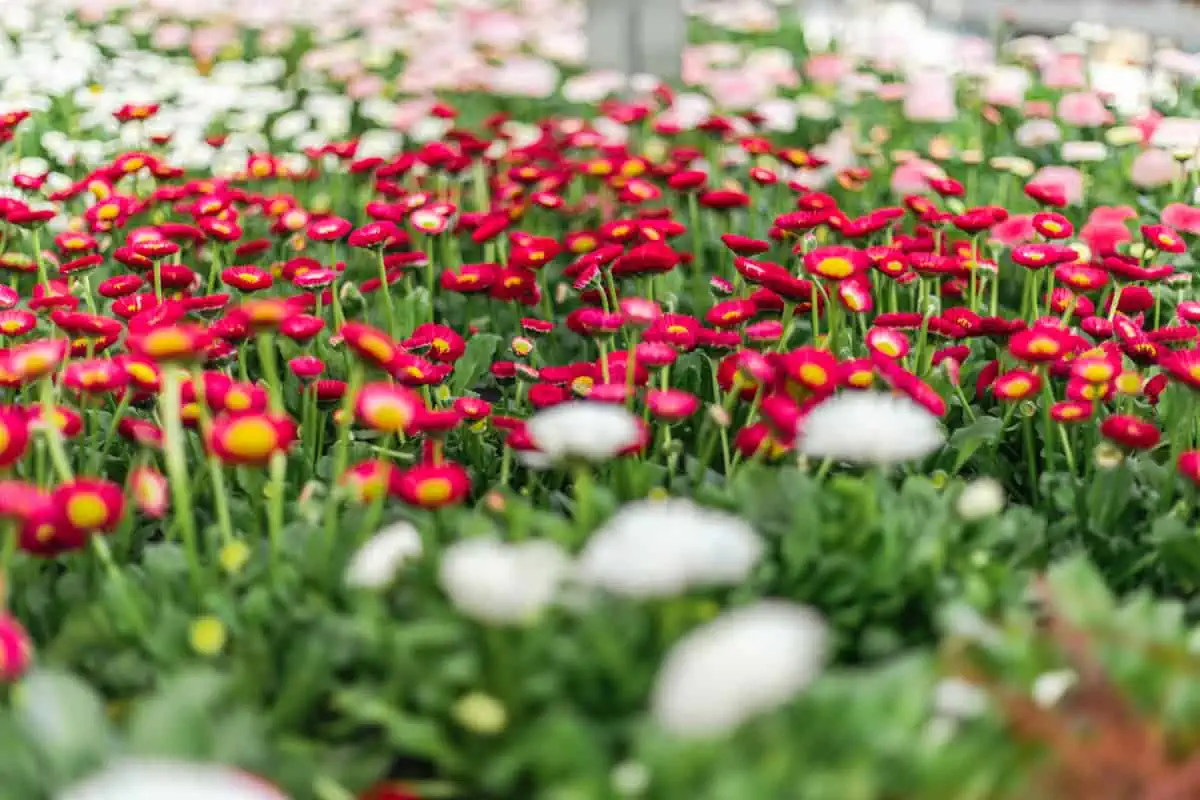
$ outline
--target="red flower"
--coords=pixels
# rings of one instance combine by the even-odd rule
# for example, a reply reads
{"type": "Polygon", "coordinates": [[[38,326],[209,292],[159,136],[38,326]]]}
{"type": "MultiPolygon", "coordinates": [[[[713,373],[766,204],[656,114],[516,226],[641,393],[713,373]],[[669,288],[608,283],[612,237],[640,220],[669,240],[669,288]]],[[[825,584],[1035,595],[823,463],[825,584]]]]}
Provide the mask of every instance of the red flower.
{"type": "Polygon", "coordinates": [[[411,389],[395,384],[373,383],[363,386],[356,399],[355,410],[357,418],[370,428],[387,433],[410,433],[417,427],[424,405],[420,397],[411,389]]]}
{"type": "Polygon", "coordinates": [[[1033,215],[1032,222],[1034,229],[1045,238],[1055,240],[1069,238],[1074,232],[1074,228],[1071,222],[1064,216],[1056,212],[1040,212],[1033,215]]]}
{"type": "Polygon", "coordinates": [[[1040,376],[1035,373],[1025,370],[1014,370],[997,377],[991,384],[992,391],[1001,401],[1012,402],[1023,400],[1037,393],[1041,388],[1042,381],[1040,376]]]}
{"type": "Polygon", "coordinates": [[[686,391],[674,389],[648,391],[646,397],[646,404],[652,415],[659,419],[671,422],[678,422],[694,414],[700,408],[700,400],[694,395],[686,391]]]}
{"type": "Polygon", "coordinates": [[[63,523],[81,533],[112,530],[120,523],[124,509],[124,496],[120,486],[108,480],[80,478],[60,484],[53,489],[50,496],[50,504],[60,512],[63,523]]]}
{"type": "Polygon", "coordinates": [[[1106,438],[1128,449],[1137,450],[1145,450],[1153,448],[1160,440],[1160,432],[1154,425],[1131,415],[1121,414],[1114,414],[1103,421],[1100,428],[1102,435],[1106,438]]]}
{"type": "Polygon", "coordinates": [[[245,465],[265,465],[276,453],[285,453],[295,439],[296,425],[288,416],[274,414],[254,413],[225,414],[217,415],[204,439],[210,452],[225,463],[245,465]]]}
{"type": "Polygon", "coordinates": [[[852,248],[840,246],[828,246],[814,249],[804,256],[804,267],[810,274],[833,280],[843,280],[861,272],[868,266],[865,254],[852,248]]]}
{"type": "Polygon", "coordinates": [[[403,350],[387,333],[363,323],[348,322],[340,328],[339,333],[346,344],[355,354],[369,364],[388,371],[403,350]]]}
{"type": "Polygon", "coordinates": [[[1149,246],[1161,251],[1174,254],[1184,253],[1187,249],[1186,243],[1181,236],[1168,226],[1163,224],[1144,225],[1140,226],[1143,238],[1149,246]]]}
{"type": "Polygon", "coordinates": [[[900,359],[907,355],[911,348],[908,338],[902,331],[891,328],[874,327],[866,332],[865,342],[870,351],[877,353],[890,359],[900,359]]]}
{"type": "Polygon", "coordinates": [[[1177,468],[1179,473],[1195,485],[1200,487],[1200,449],[1181,452],[1177,460],[1177,468]]]}
{"type": "Polygon", "coordinates": [[[406,503],[424,508],[437,508],[459,503],[470,493],[471,483],[466,469],[452,461],[438,465],[426,464],[416,466],[404,471],[396,481],[395,492],[406,503]]]}
{"type": "Polygon", "coordinates": [[[1051,418],[1061,423],[1072,423],[1085,421],[1091,418],[1095,407],[1091,401],[1083,400],[1068,400],[1054,403],[1050,409],[1051,418]]]}

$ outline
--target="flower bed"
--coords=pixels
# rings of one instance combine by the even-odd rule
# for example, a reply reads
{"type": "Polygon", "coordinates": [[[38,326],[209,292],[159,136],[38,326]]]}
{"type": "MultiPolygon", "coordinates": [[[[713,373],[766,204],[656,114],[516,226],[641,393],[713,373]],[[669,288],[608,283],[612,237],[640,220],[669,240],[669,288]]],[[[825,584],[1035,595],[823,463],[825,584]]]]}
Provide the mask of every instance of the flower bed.
{"type": "Polygon", "coordinates": [[[1062,42],[963,43],[956,73],[918,66],[919,46],[810,53],[798,27],[765,16],[696,18],[680,87],[582,70],[578,5],[545,2],[454,10],[400,0],[325,8],[221,3],[194,10],[106,2],[63,17],[22,2],[5,19],[0,157],[8,175],[0,205],[0,524],[2,551],[0,798],[364,798],[1167,798],[1195,796],[1197,515],[1200,304],[1190,291],[1200,210],[1194,207],[1194,57],[1161,51],[1154,109],[1118,109],[1088,83],[1088,62],[1062,42]]]}

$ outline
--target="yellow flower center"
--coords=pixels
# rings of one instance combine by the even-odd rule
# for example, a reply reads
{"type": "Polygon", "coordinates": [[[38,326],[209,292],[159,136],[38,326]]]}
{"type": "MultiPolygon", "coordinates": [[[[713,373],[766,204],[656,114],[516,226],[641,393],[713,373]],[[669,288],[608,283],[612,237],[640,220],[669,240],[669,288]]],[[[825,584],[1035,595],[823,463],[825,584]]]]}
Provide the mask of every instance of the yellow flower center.
{"type": "Polygon", "coordinates": [[[430,506],[440,505],[449,500],[453,493],[453,486],[447,478],[432,478],[421,482],[416,490],[416,496],[421,505],[430,506]]]}
{"type": "Polygon", "coordinates": [[[265,458],[276,448],[278,437],[276,429],[263,418],[249,418],[233,422],[225,434],[224,440],[227,449],[242,458],[255,459],[265,458]]]}
{"type": "Polygon", "coordinates": [[[815,364],[808,363],[801,366],[799,370],[799,377],[802,382],[809,385],[822,385],[826,383],[828,379],[828,374],[825,369],[815,364]]]}
{"type": "Polygon", "coordinates": [[[108,509],[102,498],[94,492],[83,492],[74,495],[67,503],[66,516],[73,526],[82,530],[89,530],[97,528],[105,522],[109,516],[108,509]]]}

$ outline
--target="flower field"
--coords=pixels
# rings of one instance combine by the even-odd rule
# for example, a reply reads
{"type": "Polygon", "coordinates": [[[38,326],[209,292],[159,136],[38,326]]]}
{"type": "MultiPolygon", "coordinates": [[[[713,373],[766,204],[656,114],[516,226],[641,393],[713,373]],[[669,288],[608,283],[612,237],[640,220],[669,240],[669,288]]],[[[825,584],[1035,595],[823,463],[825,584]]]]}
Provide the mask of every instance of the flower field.
{"type": "Polygon", "coordinates": [[[798,20],[765,4],[725,4],[693,17],[679,81],[586,70],[582,2],[345,2],[6,1],[0,35],[0,800],[517,800],[1180,799],[1200,797],[1200,606],[1200,298],[1192,288],[1200,221],[1199,57],[1163,48],[1149,56],[1133,91],[1110,93],[1089,39],[945,39],[915,28],[815,45],[798,20]]]}

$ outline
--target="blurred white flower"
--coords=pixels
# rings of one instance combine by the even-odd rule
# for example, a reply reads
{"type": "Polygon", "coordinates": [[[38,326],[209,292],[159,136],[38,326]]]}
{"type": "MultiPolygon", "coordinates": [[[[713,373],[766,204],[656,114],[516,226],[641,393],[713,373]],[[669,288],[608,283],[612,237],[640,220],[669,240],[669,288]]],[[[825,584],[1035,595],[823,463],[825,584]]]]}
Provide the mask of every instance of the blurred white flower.
{"type": "Polygon", "coordinates": [[[919,459],[939,449],[944,441],[944,433],[936,417],[920,405],[905,397],[877,392],[854,392],[840,394],[822,402],[805,419],[797,444],[801,453],[812,458],[826,458],[853,463],[886,465],[919,459]]]}
{"type": "Polygon", "coordinates": [[[1031,119],[1024,123],[1014,131],[1014,139],[1023,147],[1038,147],[1059,141],[1061,134],[1058,126],[1054,121],[1046,119],[1031,119]]]}
{"type": "Polygon", "coordinates": [[[1063,143],[1061,147],[1061,153],[1063,161],[1068,163],[1099,162],[1106,160],[1108,156],[1108,148],[1103,142],[1087,141],[1069,141],[1063,143]]]}
{"type": "Polygon", "coordinates": [[[397,571],[405,562],[419,558],[422,553],[422,542],[417,530],[410,522],[400,521],[377,532],[355,552],[346,568],[345,581],[351,588],[380,589],[391,583],[397,571]]]}
{"type": "Polygon", "coordinates": [[[1045,707],[1056,705],[1077,682],[1078,677],[1074,671],[1069,669],[1043,673],[1035,679],[1032,689],[1033,700],[1040,706],[1045,707]]]}
{"type": "Polygon", "coordinates": [[[440,566],[439,583],[456,607],[465,614],[480,621],[497,624],[518,624],[528,622],[553,601],[570,565],[567,555],[551,541],[530,541],[510,544],[491,538],[476,538],[457,541],[445,550],[440,566]]]}
{"type": "Polygon", "coordinates": [[[578,560],[578,577],[584,583],[619,595],[635,597],[673,596],[695,586],[729,585],[741,583],[761,558],[763,542],[748,523],[734,515],[700,506],[687,499],[677,498],[659,501],[641,501],[624,506],[591,536],[578,560]]]}
{"type": "Polygon", "coordinates": [[[975,480],[966,485],[958,497],[956,503],[956,509],[960,517],[968,521],[974,521],[993,516],[1003,510],[1006,502],[1006,496],[1003,486],[995,479],[988,477],[984,477],[975,480]]]}
{"type": "Polygon", "coordinates": [[[935,686],[933,702],[935,711],[940,715],[957,719],[966,719],[979,716],[987,709],[987,695],[982,689],[960,678],[947,678],[942,680],[935,686]]]}
{"type": "Polygon", "coordinates": [[[577,401],[562,404],[540,411],[528,421],[526,430],[530,438],[539,451],[554,461],[578,459],[594,462],[607,460],[635,446],[642,440],[643,432],[639,419],[621,405],[577,401]]]}
{"type": "Polygon", "coordinates": [[[657,723],[677,736],[703,738],[728,732],[751,718],[787,703],[818,676],[826,657],[827,635],[824,623],[816,613],[805,607],[779,601],[765,601],[731,611],[686,635],[672,648],[659,672],[652,695],[652,714],[657,723]]]}
{"type": "Polygon", "coordinates": [[[161,800],[168,797],[172,800],[288,800],[285,794],[243,772],[225,766],[196,764],[170,760],[128,759],[111,765],[103,771],[61,792],[55,800],[161,800]]]}

